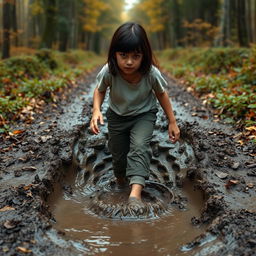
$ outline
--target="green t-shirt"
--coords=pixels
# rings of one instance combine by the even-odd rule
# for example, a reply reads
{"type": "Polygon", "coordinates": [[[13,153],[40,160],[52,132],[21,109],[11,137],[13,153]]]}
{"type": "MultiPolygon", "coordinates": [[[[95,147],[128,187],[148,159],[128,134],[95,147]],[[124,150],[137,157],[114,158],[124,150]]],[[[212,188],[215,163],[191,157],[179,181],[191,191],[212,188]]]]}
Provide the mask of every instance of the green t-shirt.
{"type": "Polygon", "coordinates": [[[142,113],[147,112],[157,107],[156,102],[156,97],[154,92],[162,93],[166,90],[164,88],[167,84],[166,80],[162,76],[160,70],[153,66],[148,74],[143,76],[141,80],[136,84],[132,84],[123,79],[119,73],[115,76],[111,75],[109,71],[108,65],[106,63],[98,74],[96,78],[98,89],[101,92],[106,91],[109,87],[109,106],[116,114],[124,116],[137,115],[142,113]]]}

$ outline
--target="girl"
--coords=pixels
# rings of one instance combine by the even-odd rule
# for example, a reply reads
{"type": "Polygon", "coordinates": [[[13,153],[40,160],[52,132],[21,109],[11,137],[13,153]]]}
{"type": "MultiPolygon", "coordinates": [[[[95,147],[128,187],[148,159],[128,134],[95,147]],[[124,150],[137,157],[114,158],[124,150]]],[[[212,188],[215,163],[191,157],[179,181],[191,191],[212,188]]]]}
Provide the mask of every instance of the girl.
{"type": "Polygon", "coordinates": [[[120,26],[114,34],[109,48],[107,64],[102,69],[97,76],[97,86],[94,92],[93,101],[93,112],[90,127],[91,131],[96,135],[100,132],[98,122],[103,126],[103,117],[101,111],[101,106],[105,96],[107,88],[109,87],[109,107],[106,114],[108,122],[109,141],[108,144],[111,153],[114,173],[117,185],[121,186],[125,185],[128,178],[131,190],[128,203],[137,206],[143,206],[141,199],[141,193],[149,174],[150,161],[151,157],[150,140],[151,140],[157,111],[156,98],[157,98],[166,115],[169,122],[168,129],[169,138],[174,144],[179,138],[180,132],[176,122],[168,95],[164,88],[167,83],[156,66],[153,57],[152,50],[145,31],[139,24],[129,22],[120,26]]]}

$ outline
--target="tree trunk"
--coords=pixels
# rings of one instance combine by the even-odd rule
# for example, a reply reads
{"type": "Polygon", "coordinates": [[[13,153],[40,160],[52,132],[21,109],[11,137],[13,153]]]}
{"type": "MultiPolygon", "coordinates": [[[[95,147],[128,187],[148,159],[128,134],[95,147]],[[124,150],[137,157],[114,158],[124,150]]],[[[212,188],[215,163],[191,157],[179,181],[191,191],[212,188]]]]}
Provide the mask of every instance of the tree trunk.
{"type": "Polygon", "coordinates": [[[68,0],[59,0],[58,3],[58,26],[57,26],[59,34],[59,50],[63,52],[67,50],[68,46],[68,43],[70,35],[70,21],[72,18],[72,14],[69,13],[73,10],[71,8],[70,1],[68,0]]]}
{"type": "Polygon", "coordinates": [[[45,24],[44,31],[40,48],[52,48],[53,43],[56,35],[56,0],[44,0],[45,14],[46,21],[45,24]]]}
{"type": "Polygon", "coordinates": [[[248,33],[246,23],[246,15],[245,0],[237,0],[237,16],[238,34],[238,40],[241,47],[247,47],[249,46],[248,37],[248,33]]]}
{"type": "Polygon", "coordinates": [[[256,0],[252,0],[251,3],[251,21],[252,37],[252,42],[255,43],[256,43],[256,0]]]}
{"type": "Polygon", "coordinates": [[[230,0],[224,0],[222,6],[222,10],[220,20],[220,33],[221,34],[217,35],[217,39],[215,41],[215,46],[228,46],[230,42],[230,30],[231,32],[230,23],[230,0]]]}
{"type": "Polygon", "coordinates": [[[175,37],[176,39],[175,46],[181,46],[180,39],[182,38],[181,27],[181,17],[180,6],[178,0],[174,0],[173,3],[173,24],[175,37]]]}
{"type": "Polygon", "coordinates": [[[100,50],[101,40],[100,32],[96,32],[95,34],[94,32],[93,39],[93,44],[92,48],[93,46],[92,50],[98,54],[100,54],[100,50]]]}
{"type": "Polygon", "coordinates": [[[16,0],[13,0],[12,13],[12,27],[14,34],[14,44],[17,48],[19,44],[18,43],[18,33],[17,18],[16,0]]]}
{"type": "Polygon", "coordinates": [[[70,37],[71,35],[70,42],[70,47],[74,49],[78,48],[77,47],[78,41],[78,20],[77,7],[77,3],[76,1],[72,1],[72,15],[71,26],[71,30],[70,37]]]}
{"type": "Polygon", "coordinates": [[[245,8],[246,18],[247,16],[246,21],[246,25],[248,33],[248,43],[250,43],[254,40],[253,39],[251,24],[251,0],[244,0],[246,1],[245,4],[245,8]]]}
{"type": "Polygon", "coordinates": [[[12,8],[10,1],[6,0],[4,0],[3,3],[3,42],[2,57],[3,59],[11,57],[10,56],[10,37],[11,19],[11,12],[12,8]]]}

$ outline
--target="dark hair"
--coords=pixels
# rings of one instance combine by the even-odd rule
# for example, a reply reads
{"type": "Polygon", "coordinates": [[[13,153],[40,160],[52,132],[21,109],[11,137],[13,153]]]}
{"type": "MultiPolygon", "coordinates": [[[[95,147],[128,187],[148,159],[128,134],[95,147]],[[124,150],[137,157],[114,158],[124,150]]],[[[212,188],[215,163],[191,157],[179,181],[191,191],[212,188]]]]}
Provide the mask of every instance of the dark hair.
{"type": "Polygon", "coordinates": [[[139,71],[143,74],[147,74],[150,70],[152,65],[156,65],[156,64],[148,38],[146,32],[142,26],[136,23],[131,22],[127,22],[120,26],[115,32],[112,38],[108,53],[108,60],[107,60],[109,67],[110,72],[113,76],[117,74],[118,68],[116,58],[116,52],[120,51],[121,52],[130,52],[135,51],[143,54],[142,62],[139,71]]]}

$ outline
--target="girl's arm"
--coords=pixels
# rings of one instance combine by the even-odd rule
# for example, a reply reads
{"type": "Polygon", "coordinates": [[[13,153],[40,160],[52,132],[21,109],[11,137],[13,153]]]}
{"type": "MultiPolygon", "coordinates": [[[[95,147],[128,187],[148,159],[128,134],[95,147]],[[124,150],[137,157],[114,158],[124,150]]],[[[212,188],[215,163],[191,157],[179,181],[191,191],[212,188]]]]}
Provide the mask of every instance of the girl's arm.
{"type": "Polygon", "coordinates": [[[167,117],[169,122],[168,127],[168,132],[170,140],[174,143],[179,139],[180,135],[180,131],[177,125],[175,117],[173,112],[171,103],[168,95],[167,92],[159,93],[155,92],[155,94],[157,98],[167,117]]]}
{"type": "Polygon", "coordinates": [[[98,120],[102,126],[104,124],[102,112],[101,114],[101,106],[103,102],[105,97],[106,91],[102,92],[99,91],[97,86],[94,91],[93,100],[93,111],[92,118],[90,122],[90,127],[91,131],[95,134],[98,134],[100,131],[98,125],[98,120]]]}

